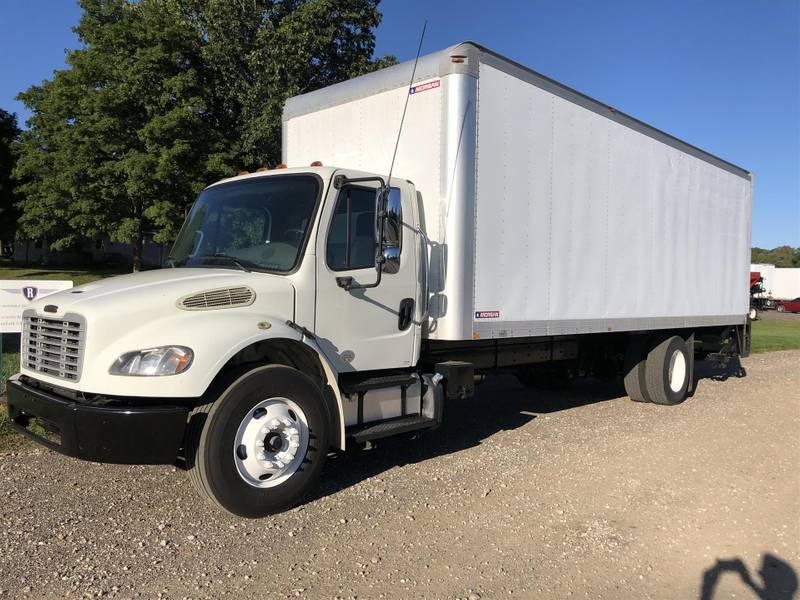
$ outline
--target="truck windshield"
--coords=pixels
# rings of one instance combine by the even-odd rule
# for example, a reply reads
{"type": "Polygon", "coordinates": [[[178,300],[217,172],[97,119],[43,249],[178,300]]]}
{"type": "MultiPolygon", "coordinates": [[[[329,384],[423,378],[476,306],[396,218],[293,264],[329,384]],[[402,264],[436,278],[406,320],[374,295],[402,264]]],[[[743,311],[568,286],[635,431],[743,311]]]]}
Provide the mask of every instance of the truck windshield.
{"type": "Polygon", "coordinates": [[[189,213],[169,256],[168,265],[176,267],[212,266],[285,273],[294,270],[304,245],[320,192],[320,180],[314,175],[281,175],[242,180],[212,187],[203,191],[189,213]]]}

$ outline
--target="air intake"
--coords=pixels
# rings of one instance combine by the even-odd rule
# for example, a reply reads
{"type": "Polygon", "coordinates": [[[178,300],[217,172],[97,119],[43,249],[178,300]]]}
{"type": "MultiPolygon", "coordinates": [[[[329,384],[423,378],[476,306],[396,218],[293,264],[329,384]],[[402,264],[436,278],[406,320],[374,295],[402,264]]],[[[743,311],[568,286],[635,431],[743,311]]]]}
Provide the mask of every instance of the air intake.
{"type": "Polygon", "coordinates": [[[222,288],[210,290],[182,297],[177,302],[178,307],[185,310],[210,310],[251,305],[255,299],[255,293],[250,287],[242,286],[243,287],[222,288]]]}

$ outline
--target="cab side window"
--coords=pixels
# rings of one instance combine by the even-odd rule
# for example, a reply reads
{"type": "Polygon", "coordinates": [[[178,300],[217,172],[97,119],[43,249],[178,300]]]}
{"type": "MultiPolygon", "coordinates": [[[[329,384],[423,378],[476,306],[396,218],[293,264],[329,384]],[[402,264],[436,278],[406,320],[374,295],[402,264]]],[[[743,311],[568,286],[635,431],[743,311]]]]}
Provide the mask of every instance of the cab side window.
{"type": "Polygon", "coordinates": [[[342,189],[339,194],[327,240],[326,251],[328,266],[335,271],[369,268],[374,267],[377,247],[375,239],[375,212],[376,190],[349,186],[342,189]]]}

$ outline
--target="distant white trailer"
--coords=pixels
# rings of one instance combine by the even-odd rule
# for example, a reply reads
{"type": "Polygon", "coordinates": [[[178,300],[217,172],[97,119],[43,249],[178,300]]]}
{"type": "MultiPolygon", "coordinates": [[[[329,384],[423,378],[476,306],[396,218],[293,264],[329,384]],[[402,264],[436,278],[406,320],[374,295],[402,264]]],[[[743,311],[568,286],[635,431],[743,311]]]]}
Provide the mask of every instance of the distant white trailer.
{"type": "MultiPolygon", "coordinates": [[[[413,181],[420,196],[430,243],[431,280],[427,336],[431,339],[456,340],[743,324],[749,307],[748,284],[752,183],[750,173],[473,43],[465,43],[421,58],[413,86],[394,174],[413,181]]],[[[288,100],[284,114],[284,163],[307,164],[314,160],[376,173],[388,171],[412,66],[403,64],[288,100]]]]}
{"type": "Polygon", "coordinates": [[[800,268],[782,268],[769,264],[751,264],[751,272],[760,272],[763,279],[763,286],[766,295],[778,300],[790,300],[800,297],[800,268]]]}

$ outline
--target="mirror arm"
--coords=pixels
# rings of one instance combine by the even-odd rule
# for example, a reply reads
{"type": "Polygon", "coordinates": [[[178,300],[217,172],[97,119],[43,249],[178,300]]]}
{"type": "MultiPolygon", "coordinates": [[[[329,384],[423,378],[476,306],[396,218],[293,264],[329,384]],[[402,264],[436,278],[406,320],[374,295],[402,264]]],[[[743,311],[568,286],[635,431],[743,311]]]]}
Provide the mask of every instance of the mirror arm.
{"type": "Polygon", "coordinates": [[[349,276],[335,278],[338,286],[346,291],[358,289],[368,289],[378,287],[382,279],[383,265],[385,261],[383,242],[383,234],[386,216],[385,203],[388,196],[388,187],[380,177],[364,177],[366,178],[346,179],[347,183],[361,181],[380,181],[382,185],[381,189],[380,204],[378,213],[379,223],[377,230],[378,232],[378,250],[376,254],[375,263],[377,274],[376,280],[372,283],[368,284],[363,284],[353,283],[353,277],[349,276]]]}

